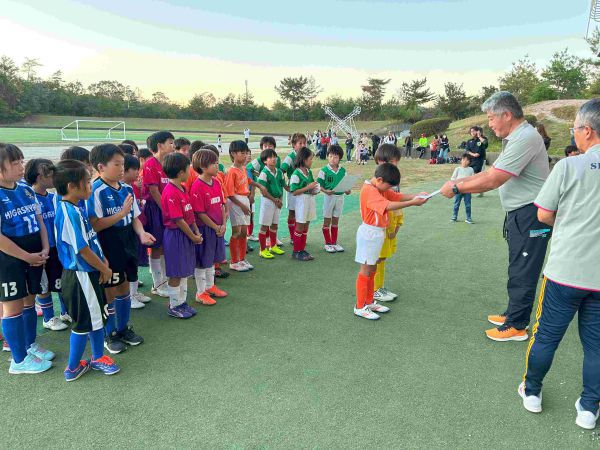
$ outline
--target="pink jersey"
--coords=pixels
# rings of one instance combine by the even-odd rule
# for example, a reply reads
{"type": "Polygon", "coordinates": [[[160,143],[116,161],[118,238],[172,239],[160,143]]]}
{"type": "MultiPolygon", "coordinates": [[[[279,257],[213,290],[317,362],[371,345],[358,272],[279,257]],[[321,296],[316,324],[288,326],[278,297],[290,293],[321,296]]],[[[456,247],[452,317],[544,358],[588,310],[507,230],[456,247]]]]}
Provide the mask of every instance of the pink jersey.
{"type": "Polygon", "coordinates": [[[182,218],[188,225],[192,225],[194,222],[194,215],[188,194],[172,183],[168,183],[162,193],[161,199],[163,223],[166,228],[176,229],[178,227],[175,220],[182,218]]]}
{"type": "MultiPolygon", "coordinates": [[[[223,220],[222,213],[222,208],[224,201],[221,185],[215,176],[210,185],[198,177],[191,187],[190,197],[194,213],[206,213],[213,222],[218,225],[222,225],[223,220]]],[[[204,225],[198,218],[197,223],[199,225],[204,225]]]]}
{"type": "Polygon", "coordinates": [[[159,192],[161,194],[169,182],[168,178],[164,172],[161,163],[154,157],[149,157],[144,166],[142,177],[142,199],[149,201],[154,201],[149,190],[150,186],[158,186],[159,192]]]}

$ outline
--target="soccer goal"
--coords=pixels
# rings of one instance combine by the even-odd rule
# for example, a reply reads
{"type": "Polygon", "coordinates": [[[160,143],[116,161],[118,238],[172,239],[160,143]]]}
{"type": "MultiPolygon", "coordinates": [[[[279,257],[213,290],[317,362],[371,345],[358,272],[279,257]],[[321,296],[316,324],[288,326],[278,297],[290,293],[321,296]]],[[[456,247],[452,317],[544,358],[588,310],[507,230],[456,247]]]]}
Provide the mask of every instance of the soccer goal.
{"type": "Polygon", "coordinates": [[[117,140],[121,141],[126,139],[126,126],[124,121],[86,120],[83,119],[79,120],[75,120],[61,128],[61,139],[64,141],[104,141],[117,140]]]}

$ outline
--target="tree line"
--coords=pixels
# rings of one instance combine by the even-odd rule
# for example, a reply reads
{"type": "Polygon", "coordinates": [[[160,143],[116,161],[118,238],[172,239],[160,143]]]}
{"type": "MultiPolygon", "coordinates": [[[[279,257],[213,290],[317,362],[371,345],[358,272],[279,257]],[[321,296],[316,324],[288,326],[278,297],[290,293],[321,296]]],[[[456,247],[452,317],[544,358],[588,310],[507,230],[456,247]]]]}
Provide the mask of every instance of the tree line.
{"type": "Polygon", "coordinates": [[[358,89],[356,97],[330,96],[320,100],[322,89],[313,77],[284,77],[274,88],[279,97],[270,107],[257,103],[250,92],[239,94],[230,93],[219,99],[209,92],[197,93],[183,105],[172,100],[162,92],[154,92],[150,98],[144,98],[139,89],[113,80],[103,80],[84,86],[80,81],[66,82],[60,70],[45,79],[37,75],[41,65],[37,59],[28,57],[20,67],[8,56],[0,56],[0,121],[5,123],[18,121],[32,114],[49,114],[75,116],[168,118],[192,119],[281,121],[286,120],[327,120],[322,105],[329,105],[340,117],[349,114],[356,105],[362,105],[361,120],[394,120],[411,123],[424,119],[442,116],[458,119],[478,113],[482,101],[498,89],[512,91],[523,104],[565,98],[586,98],[600,95],[600,32],[596,31],[587,41],[593,56],[586,59],[573,55],[566,49],[556,52],[545,67],[539,68],[527,55],[513,64],[509,71],[500,76],[497,85],[482,86],[478,94],[467,96],[462,83],[446,82],[443,94],[435,95],[427,85],[427,77],[406,82],[390,97],[386,99],[386,92],[391,79],[370,78],[358,89]]]}

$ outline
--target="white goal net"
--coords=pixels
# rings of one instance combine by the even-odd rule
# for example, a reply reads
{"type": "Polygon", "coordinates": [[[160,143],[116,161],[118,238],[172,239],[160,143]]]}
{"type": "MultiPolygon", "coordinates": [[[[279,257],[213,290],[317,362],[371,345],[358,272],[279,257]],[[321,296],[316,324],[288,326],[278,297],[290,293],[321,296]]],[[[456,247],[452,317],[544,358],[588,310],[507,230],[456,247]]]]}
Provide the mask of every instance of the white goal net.
{"type": "Polygon", "coordinates": [[[117,140],[121,141],[126,139],[126,127],[124,121],[87,120],[82,119],[80,120],[75,120],[61,128],[61,140],[66,141],[104,141],[117,140]]]}

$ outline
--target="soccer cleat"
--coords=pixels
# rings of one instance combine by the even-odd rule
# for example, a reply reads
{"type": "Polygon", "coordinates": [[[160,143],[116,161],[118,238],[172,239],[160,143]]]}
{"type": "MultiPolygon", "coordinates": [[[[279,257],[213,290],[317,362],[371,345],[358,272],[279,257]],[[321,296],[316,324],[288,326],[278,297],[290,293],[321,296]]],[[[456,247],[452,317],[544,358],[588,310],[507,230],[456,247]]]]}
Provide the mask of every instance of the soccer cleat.
{"type": "Polygon", "coordinates": [[[395,300],[395,299],[392,295],[387,294],[384,288],[380,288],[374,292],[374,300],[378,301],[389,302],[395,300]]]}
{"type": "Polygon", "coordinates": [[[60,314],[59,318],[60,318],[61,321],[66,322],[72,323],[73,321],[72,319],[68,313],[64,313],[66,314],[60,314]]]}
{"type": "Polygon", "coordinates": [[[467,219],[464,221],[468,224],[473,224],[475,223],[471,220],[473,219],[467,219]]]}
{"type": "Polygon", "coordinates": [[[136,297],[132,296],[130,301],[131,303],[131,309],[140,309],[145,307],[145,304],[139,301],[136,297]]]}
{"type": "Polygon", "coordinates": [[[67,367],[64,372],[64,375],[67,382],[74,381],[78,379],[83,375],[90,370],[91,366],[89,361],[85,360],[81,360],[77,368],[72,371],[67,367]]]}
{"type": "Polygon", "coordinates": [[[386,313],[390,311],[389,307],[378,304],[377,301],[373,301],[373,303],[366,305],[371,311],[378,313],[386,313]]]}
{"type": "Polygon", "coordinates": [[[118,373],[120,370],[119,366],[107,355],[103,355],[102,357],[96,360],[91,360],[90,365],[93,370],[102,371],[106,375],[112,375],[118,373]]]}
{"type": "Polygon", "coordinates": [[[253,252],[254,250],[254,249],[248,242],[247,247],[247,253],[253,252]]]}
{"type": "Polygon", "coordinates": [[[595,414],[589,411],[583,409],[580,403],[581,397],[576,402],[575,406],[577,413],[576,424],[582,428],[590,430],[595,428],[597,420],[600,414],[600,410],[595,414]]]}
{"type": "Polygon", "coordinates": [[[135,333],[132,326],[127,326],[123,331],[118,332],[122,341],[131,346],[136,346],[142,344],[144,341],[143,337],[135,333]]]}
{"type": "Polygon", "coordinates": [[[526,410],[533,413],[538,413],[542,412],[542,393],[538,396],[533,395],[527,396],[525,392],[525,382],[521,382],[518,388],[518,393],[523,400],[523,405],[526,410]]]}
{"type": "Polygon", "coordinates": [[[215,272],[215,277],[218,278],[224,279],[230,276],[229,272],[224,271],[221,269],[216,269],[215,272]]]}
{"type": "Polygon", "coordinates": [[[299,252],[297,252],[293,251],[291,255],[291,258],[294,259],[298,259],[298,256],[299,252]]]}
{"type": "Polygon", "coordinates": [[[273,246],[269,249],[272,255],[273,254],[277,255],[281,255],[285,254],[285,251],[278,247],[280,246],[276,245],[274,246],[273,246]]]}
{"type": "Polygon", "coordinates": [[[254,235],[251,235],[247,236],[247,238],[248,240],[253,242],[257,242],[259,241],[258,237],[257,237],[254,235]]]}
{"type": "Polygon", "coordinates": [[[453,222],[456,222],[457,221],[457,217],[451,217],[451,219],[449,219],[453,222]]]}
{"type": "Polygon", "coordinates": [[[276,245],[279,246],[284,246],[284,244],[281,240],[277,239],[276,241],[276,245]]]}
{"type": "Polygon", "coordinates": [[[55,353],[42,347],[37,343],[33,342],[27,351],[28,354],[35,356],[40,359],[47,361],[51,361],[56,357],[55,353]]]}
{"type": "Polygon", "coordinates": [[[488,315],[487,318],[488,322],[489,322],[495,325],[500,326],[504,325],[504,324],[506,320],[506,315],[501,314],[499,315],[488,315]]]}
{"type": "Polygon", "coordinates": [[[132,297],[132,301],[134,297],[135,298],[140,302],[143,303],[147,303],[151,301],[151,298],[147,296],[140,292],[138,292],[133,296],[132,297]]]}
{"type": "Polygon", "coordinates": [[[254,266],[250,264],[247,260],[243,260],[238,263],[245,265],[249,270],[253,270],[254,268],[254,266]]]}
{"type": "Polygon", "coordinates": [[[11,352],[10,348],[7,341],[5,340],[3,340],[2,345],[2,351],[7,352],[11,352]]]}
{"type": "Polygon", "coordinates": [[[197,311],[186,302],[185,302],[181,305],[180,306],[192,316],[194,316],[197,314],[197,311]]]}
{"type": "Polygon", "coordinates": [[[167,291],[164,287],[161,286],[157,288],[153,286],[151,289],[151,293],[154,295],[157,295],[164,298],[168,298],[169,296],[168,292],[167,291]]]}
{"type": "Polygon", "coordinates": [[[334,244],[332,245],[336,252],[344,252],[345,250],[341,245],[337,244],[334,244]]]}
{"type": "Polygon", "coordinates": [[[36,315],[37,317],[41,317],[43,314],[43,312],[41,307],[42,306],[37,303],[35,303],[35,307],[36,315]]]}
{"type": "Polygon", "coordinates": [[[261,258],[268,259],[273,259],[274,257],[274,255],[269,251],[270,250],[266,248],[260,252],[259,255],[261,258]]]}
{"type": "Polygon", "coordinates": [[[58,318],[53,316],[50,320],[46,321],[42,321],[42,324],[44,328],[49,329],[53,331],[59,331],[68,328],[68,325],[66,324],[58,318]]]}
{"type": "Polygon", "coordinates": [[[217,303],[206,291],[202,293],[196,293],[195,300],[199,303],[209,306],[215,305],[217,303]]]}
{"type": "Polygon", "coordinates": [[[487,337],[495,341],[503,342],[510,341],[524,341],[528,339],[527,329],[518,330],[513,327],[508,327],[503,325],[497,328],[493,328],[486,331],[487,337]]]}
{"type": "Polygon", "coordinates": [[[383,287],[381,288],[383,291],[387,296],[391,296],[394,300],[395,299],[399,296],[398,295],[388,290],[387,288],[383,287]]]}
{"type": "Polygon", "coordinates": [[[303,250],[299,252],[297,252],[295,259],[299,260],[300,261],[310,261],[313,259],[314,259],[309,253],[303,250]]]}
{"type": "Polygon", "coordinates": [[[212,286],[212,287],[206,290],[207,293],[217,298],[223,298],[227,296],[229,294],[225,291],[220,289],[215,285],[212,286]]]}
{"type": "Polygon", "coordinates": [[[238,272],[246,272],[250,270],[250,269],[243,264],[241,264],[241,260],[240,262],[230,264],[229,266],[230,270],[232,270],[238,272]]]}
{"type": "Polygon", "coordinates": [[[183,319],[187,319],[191,318],[195,314],[193,314],[185,307],[181,304],[173,308],[169,307],[168,310],[168,315],[172,317],[183,319]]]}
{"type": "Polygon", "coordinates": [[[362,317],[366,319],[372,320],[376,320],[379,319],[379,315],[373,312],[366,306],[365,307],[360,309],[355,307],[354,310],[354,314],[357,316],[362,317]]]}
{"type": "Polygon", "coordinates": [[[52,363],[49,361],[41,359],[32,354],[28,353],[24,359],[21,363],[17,363],[12,359],[9,369],[9,374],[34,374],[41,373],[48,370],[52,367],[52,363]]]}
{"type": "Polygon", "coordinates": [[[109,353],[114,354],[118,354],[124,352],[127,348],[126,344],[122,341],[119,332],[113,331],[110,335],[105,337],[104,343],[104,347],[109,353]]]}
{"type": "Polygon", "coordinates": [[[332,245],[327,244],[325,245],[324,246],[324,250],[329,253],[336,253],[335,247],[332,245]]]}

